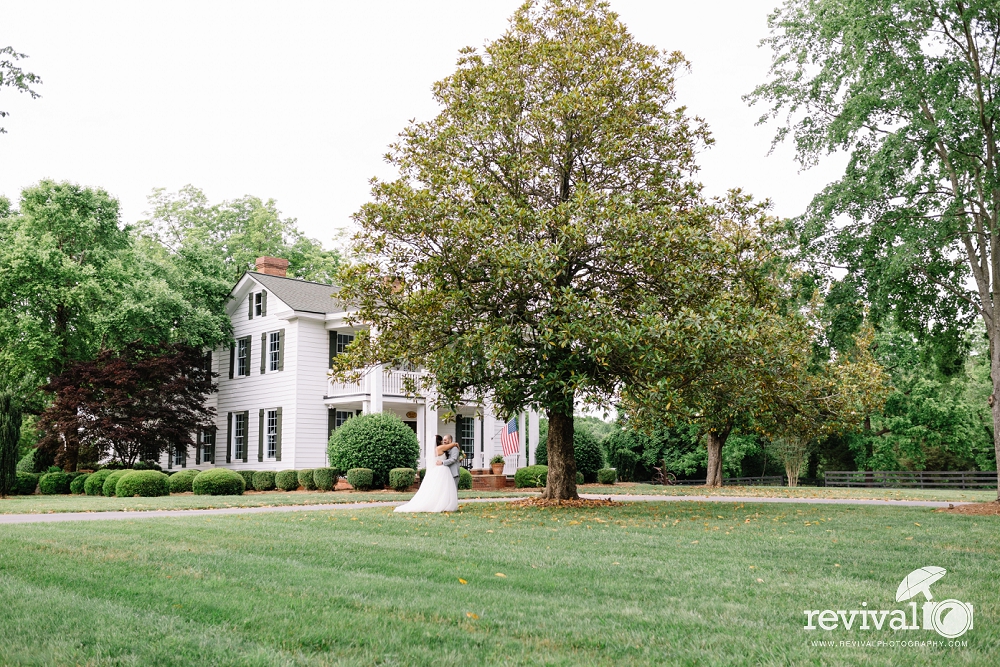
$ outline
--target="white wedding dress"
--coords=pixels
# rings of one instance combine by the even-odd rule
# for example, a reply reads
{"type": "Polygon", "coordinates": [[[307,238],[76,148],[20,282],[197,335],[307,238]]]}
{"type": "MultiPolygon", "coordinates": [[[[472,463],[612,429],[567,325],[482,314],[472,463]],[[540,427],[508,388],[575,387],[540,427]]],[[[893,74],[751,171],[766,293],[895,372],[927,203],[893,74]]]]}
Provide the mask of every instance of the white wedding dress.
{"type": "Polygon", "coordinates": [[[417,492],[409,502],[395,508],[394,512],[453,512],[458,510],[457,487],[449,467],[445,465],[437,465],[438,461],[444,461],[446,457],[444,454],[435,457],[433,448],[428,456],[427,467],[424,477],[417,492]]]}

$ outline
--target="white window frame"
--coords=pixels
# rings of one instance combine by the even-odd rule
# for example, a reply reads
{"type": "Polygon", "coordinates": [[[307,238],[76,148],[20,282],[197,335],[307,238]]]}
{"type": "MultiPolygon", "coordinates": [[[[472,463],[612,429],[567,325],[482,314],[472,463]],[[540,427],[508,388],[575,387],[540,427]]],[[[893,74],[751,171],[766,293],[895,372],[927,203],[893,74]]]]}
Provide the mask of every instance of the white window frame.
{"type": "Polygon", "coordinates": [[[254,316],[257,317],[261,316],[262,314],[263,301],[262,292],[256,292],[254,295],[254,316]]]}
{"type": "Polygon", "coordinates": [[[268,370],[273,372],[279,370],[280,358],[280,347],[281,343],[279,330],[274,332],[269,332],[267,337],[268,345],[268,370]]]}
{"type": "Polygon", "coordinates": [[[234,432],[233,436],[234,450],[234,460],[241,461],[244,457],[246,442],[246,436],[247,426],[244,412],[237,412],[234,416],[234,432]]]}
{"type": "Polygon", "coordinates": [[[335,429],[339,428],[351,418],[356,417],[356,412],[352,410],[348,411],[340,410],[335,410],[334,427],[335,429]]]}
{"type": "Polygon", "coordinates": [[[174,447],[172,452],[173,462],[173,466],[184,466],[184,458],[185,451],[180,447],[174,447]]]}
{"type": "Polygon", "coordinates": [[[249,357],[250,349],[250,338],[244,337],[237,340],[236,362],[236,376],[241,377],[247,377],[250,373],[250,361],[249,357]]]}
{"type": "Polygon", "coordinates": [[[265,458],[274,459],[277,453],[278,425],[278,416],[277,409],[265,409],[265,458]]]}

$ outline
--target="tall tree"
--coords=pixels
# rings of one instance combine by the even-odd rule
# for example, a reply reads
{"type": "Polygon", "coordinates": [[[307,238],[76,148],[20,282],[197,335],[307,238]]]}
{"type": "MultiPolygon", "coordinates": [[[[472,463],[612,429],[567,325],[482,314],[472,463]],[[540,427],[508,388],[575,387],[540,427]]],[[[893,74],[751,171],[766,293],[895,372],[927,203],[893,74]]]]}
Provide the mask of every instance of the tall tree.
{"type": "Polygon", "coordinates": [[[16,465],[18,460],[21,420],[21,411],[16,398],[11,391],[0,391],[0,498],[7,497],[16,486],[16,465]]]}
{"type": "Polygon", "coordinates": [[[480,50],[462,49],[456,72],[433,86],[439,116],[407,127],[387,157],[400,173],[397,181],[373,181],[372,201],[354,216],[360,228],[352,246],[359,260],[341,273],[342,297],[358,305],[357,320],[370,324],[377,335],[359,335],[349,354],[336,357],[340,373],[372,363],[422,363],[430,372],[445,407],[471,393],[491,400],[500,413],[512,414],[529,405],[540,406],[548,417],[547,452],[549,469],[545,498],[576,498],[573,407],[578,403],[606,404],[650,364],[669,373],[645,383],[644,401],[670,401],[670,373],[700,364],[699,348],[721,338],[720,327],[739,319],[725,315],[746,288],[735,278],[732,243],[719,230],[730,213],[724,205],[707,206],[694,179],[696,152],[711,141],[705,125],[676,104],[674,78],[687,64],[679,53],[666,54],[636,41],[606,3],[592,0],[527,1],[513,16],[507,33],[480,50]]]}
{"type": "MultiPolygon", "coordinates": [[[[18,52],[11,46],[0,47],[0,88],[9,87],[21,93],[26,93],[33,99],[38,98],[39,94],[30,86],[42,83],[41,78],[35,74],[25,71],[18,65],[16,61],[26,58],[26,54],[18,52]]],[[[8,117],[8,112],[0,110],[0,118],[8,117]]],[[[0,134],[6,133],[5,127],[0,126],[0,134]]]]}
{"type": "Polygon", "coordinates": [[[816,196],[802,222],[803,241],[847,266],[861,281],[874,308],[894,312],[897,321],[913,330],[936,330],[965,326],[973,315],[981,317],[989,340],[993,389],[991,397],[995,457],[1000,461],[1000,313],[994,300],[1000,268],[1000,6],[989,0],[787,0],[769,19],[774,56],[770,80],[756,89],[748,99],[771,106],[762,121],[789,114],[775,141],[792,135],[800,162],[808,167],[830,152],[844,149],[850,157],[844,176],[816,196]]]}
{"type": "Polygon", "coordinates": [[[325,250],[319,242],[306,236],[297,228],[295,219],[282,217],[273,198],[266,201],[250,195],[212,205],[200,189],[189,185],[174,194],[157,188],[148,199],[152,208],[149,219],[140,223],[143,234],[159,243],[171,253],[179,254],[196,252],[200,248],[215,257],[214,272],[232,285],[248,270],[253,270],[256,257],[275,256],[289,260],[288,275],[312,281],[331,283],[341,258],[336,250],[325,250]]]}

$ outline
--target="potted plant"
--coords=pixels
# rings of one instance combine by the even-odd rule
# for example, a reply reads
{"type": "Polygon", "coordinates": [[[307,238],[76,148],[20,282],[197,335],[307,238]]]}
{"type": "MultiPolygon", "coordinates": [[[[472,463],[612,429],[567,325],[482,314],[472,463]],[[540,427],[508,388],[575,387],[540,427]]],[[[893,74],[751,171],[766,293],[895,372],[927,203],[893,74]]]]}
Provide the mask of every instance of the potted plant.
{"type": "Polygon", "coordinates": [[[505,461],[503,455],[496,455],[490,459],[490,463],[493,475],[501,475],[505,466],[505,461]]]}

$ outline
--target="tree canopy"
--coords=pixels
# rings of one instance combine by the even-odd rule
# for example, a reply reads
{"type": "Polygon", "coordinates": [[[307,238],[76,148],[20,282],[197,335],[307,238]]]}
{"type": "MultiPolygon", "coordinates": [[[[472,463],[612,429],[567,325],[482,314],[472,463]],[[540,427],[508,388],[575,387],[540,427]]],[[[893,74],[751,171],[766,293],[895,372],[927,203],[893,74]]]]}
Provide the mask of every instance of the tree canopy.
{"type": "MultiPolygon", "coordinates": [[[[21,93],[26,93],[34,99],[40,96],[31,86],[43,83],[38,75],[29,72],[25,72],[16,62],[26,58],[26,54],[18,52],[11,46],[0,47],[0,88],[9,87],[21,93]]],[[[0,119],[9,116],[6,111],[0,110],[0,119]]],[[[0,134],[6,133],[5,127],[0,126],[0,134]]]]}

